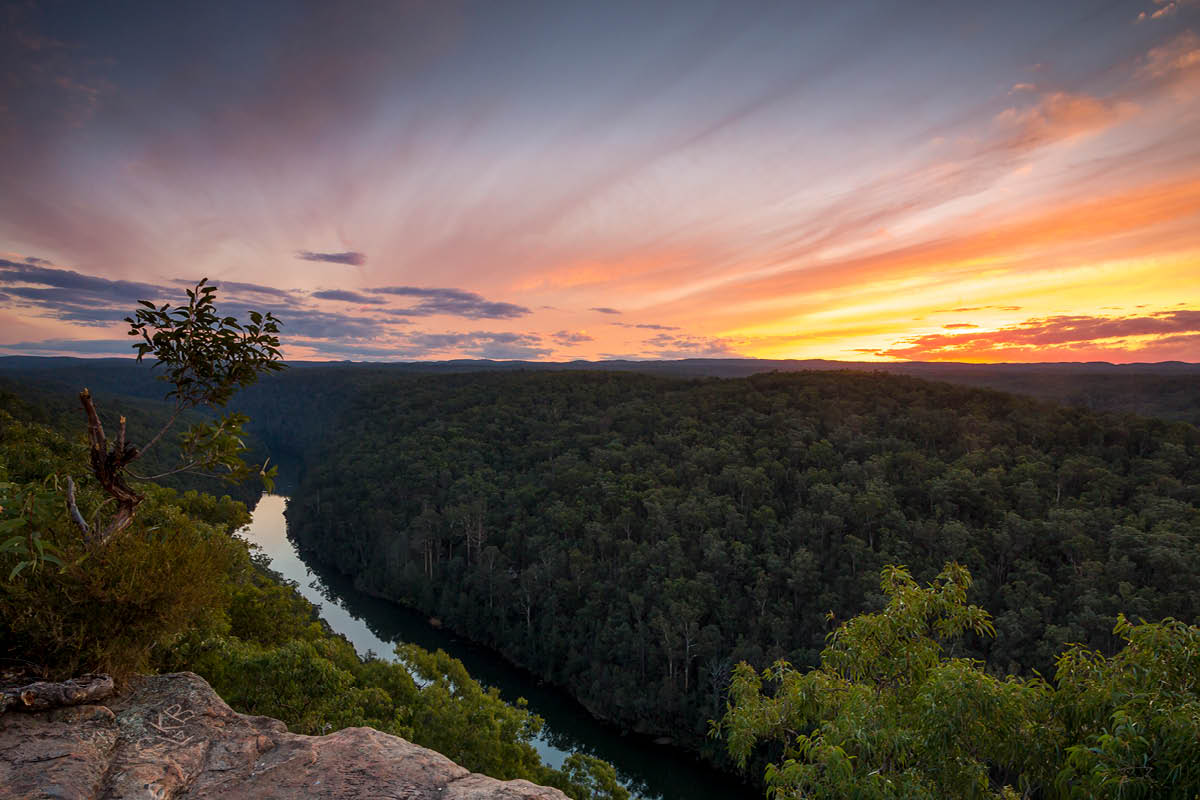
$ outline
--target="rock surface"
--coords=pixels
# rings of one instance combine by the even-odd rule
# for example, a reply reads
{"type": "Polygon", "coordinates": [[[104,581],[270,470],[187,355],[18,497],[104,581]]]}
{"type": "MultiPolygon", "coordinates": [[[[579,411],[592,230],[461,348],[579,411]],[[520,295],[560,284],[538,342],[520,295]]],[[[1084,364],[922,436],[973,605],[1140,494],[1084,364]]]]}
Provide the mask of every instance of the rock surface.
{"type": "Polygon", "coordinates": [[[399,738],[367,728],[351,728],[318,738],[288,733],[282,722],[266,717],[245,716],[232,711],[202,678],[190,672],[139,678],[128,691],[106,705],[85,705],[39,713],[11,713],[0,716],[0,799],[53,798],[57,800],[166,800],[170,798],[220,798],[224,800],[264,800],[302,798],[385,800],[566,800],[562,792],[520,780],[503,782],[467,771],[442,755],[399,738]]]}

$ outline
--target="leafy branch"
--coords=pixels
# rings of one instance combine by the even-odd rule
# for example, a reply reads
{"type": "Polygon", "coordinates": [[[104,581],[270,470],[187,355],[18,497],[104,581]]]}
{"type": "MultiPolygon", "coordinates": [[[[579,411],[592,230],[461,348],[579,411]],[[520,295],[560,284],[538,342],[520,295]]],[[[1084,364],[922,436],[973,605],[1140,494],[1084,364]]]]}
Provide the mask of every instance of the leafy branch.
{"type": "Polygon", "coordinates": [[[90,545],[102,544],[131,523],[143,496],[127,484],[126,476],[139,480],[153,480],[183,472],[212,475],[234,483],[257,473],[270,489],[276,469],[246,465],[241,456],[245,451],[243,426],[249,421],[244,415],[230,413],[212,423],[193,424],[181,437],[179,465],[153,476],[139,476],[128,467],[157,444],[187,409],[224,407],[237,390],[254,383],[261,374],[283,368],[278,335],[281,322],[270,313],[248,312],[249,323],[218,314],[215,302],[216,289],[204,279],[187,291],[188,303],[174,306],[141,300],[134,316],[124,319],[130,324],[129,335],[140,337],[135,347],[139,363],[148,355],[156,359],[152,367],[163,371],[156,377],[172,385],[165,398],[174,400],[174,411],[164,425],[141,448],[126,442],[126,419],[121,416],[115,441],[109,442],[92,398],[86,387],[79,395],[88,423],[89,455],[93,474],[117,509],[103,527],[85,522],[75,503],[73,482],[68,479],[68,510],[90,545]]]}
{"type": "Polygon", "coordinates": [[[6,578],[11,582],[28,568],[34,573],[48,563],[59,566],[63,564],[58,549],[44,539],[42,533],[52,521],[52,509],[56,508],[59,488],[57,475],[50,475],[43,482],[20,485],[7,482],[0,483],[0,535],[12,534],[0,543],[0,555],[15,555],[18,559],[6,578]]]}

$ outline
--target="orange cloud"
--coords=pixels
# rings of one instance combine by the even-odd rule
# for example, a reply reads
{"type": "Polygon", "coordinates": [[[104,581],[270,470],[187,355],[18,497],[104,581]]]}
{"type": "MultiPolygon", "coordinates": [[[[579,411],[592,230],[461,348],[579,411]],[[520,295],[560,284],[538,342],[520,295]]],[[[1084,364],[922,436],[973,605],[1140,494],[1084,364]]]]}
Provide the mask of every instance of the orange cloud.
{"type": "Polygon", "coordinates": [[[1137,233],[1173,224],[1186,226],[1184,241],[1195,245],[1194,229],[1188,220],[1200,213],[1200,177],[1181,181],[1167,181],[1076,203],[1065,208],[1045,210],[1035,215],[864,256],[806,265],[763,278],[723,286],[705,293],[702,304],[737,314],[739,304],[767,300],[803,308],[814,294],[849,286],[858,287],[909,277],[961,278],[969,275],[1018,268],[1027,275],[1030,269],[1058,267],[1060,260],[1046,257],[1052,251],[1065,250],[1067,259],[1077,261],[1069,251],[1103,243],[1105,257],[1145,255],[1151,245],[1136,240],[1137,233]]]}
{"type": "Polygon", "coordinates": [[[1098,131],[1113,125],[1136,112],[1137,106],[1129,101],[1107,100],[1087,95],[1059,91],[1043,94],[1037,104],[1025,109],[1009,108],[997,115],[996,122],[1011,132],[1015,143],[1031,146],[1055,142],[1098,131]]]}
{"type": "Polygon", "coordinates": [[[1157,79],[1165,78],[1181,72],[1187,71],[1200,65],[1200,37],[1190,31],[1186,31],[1170,41],[1149,51],[1139,71],[1142,76],[1157,79]]]}
{"type": "Polygon", "coordinates": [[[652,253],[640,252],[630,255],[607,259],[590,259],[569,261],[535,273],[525,275],[509,288],[516,292],[551,291],[603,286],[626,281],[645,285],[666,286],[696,275],[698,259],[690,252],[668,250],[652,253]]]}
{"type": "Polygon", "coordinates": [[[1186,309],[1157,312],[1149,315],[1120,317],[1083,316],[1060,316],[1032,319],[996,330],[945,334],[929,334],[908,338],[891,347],[873,351],[874,355],[896,359],[950,361],[1033,361],[1078,360],[1084,354],[1126,360],[1130,357],[1170,358],[1174,354],[1192,352],[1200,342],[1200,310],[1186,309]]]}

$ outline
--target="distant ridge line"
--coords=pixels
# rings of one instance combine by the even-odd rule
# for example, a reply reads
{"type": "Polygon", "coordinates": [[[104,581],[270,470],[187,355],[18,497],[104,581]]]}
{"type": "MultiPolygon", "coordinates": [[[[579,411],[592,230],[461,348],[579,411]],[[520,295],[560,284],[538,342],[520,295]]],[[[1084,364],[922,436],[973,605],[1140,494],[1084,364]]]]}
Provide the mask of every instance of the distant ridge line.
{"type": "MultiPolygon", "coordinates": [[[[589,369],[725,376],[737,376],[773,371],[830,370],[937,373],[972,371],[1103,373],[1200,374],[1200,363],[1177,361],[1116,363],[1099,361],[1083,362],[997,362],[993,363],[922,361],[869,362],[821,359],[692,358],[643,360],[621,359],[604,360],[538,361],[478,359],[453,359],[434,361],[316,361],[294,360],[286,363],[296,367],[358,366],[418,371],[522,370],[584,370],[589,369]]],[[[132,361],[133,357],[97,357],[0,355],[0,369],[60,368],[75,363],[97,365],[107,362],[123,363],[132,361]]]]}

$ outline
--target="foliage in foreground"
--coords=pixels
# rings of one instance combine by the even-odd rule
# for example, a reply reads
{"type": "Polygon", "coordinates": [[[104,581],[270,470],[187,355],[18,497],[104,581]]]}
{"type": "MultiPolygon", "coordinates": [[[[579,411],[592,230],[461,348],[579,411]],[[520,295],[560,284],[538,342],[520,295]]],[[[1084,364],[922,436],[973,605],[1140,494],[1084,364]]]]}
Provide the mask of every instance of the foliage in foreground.
{"type": "MultiPolygon", "coordinates": [[[[354,725],[368,725],[440,751],[467,768],[505,779],[520,777],[559,788],[578,800],[626,800],[609,764],[580,754],[557,771],[544,766],[531,742],[543,723],[537,716],[502,701],[495,690],[482,688],[456,659],[408,645],[400,648],[401,663],[359,658],[351,645],[320,622],[313,606],[266,568],[233,532],[249,521],[244,506],[229,499],[144,485],[145,498],[131,524],[117,538],[89,547],[69,518],[62,496],[48,488],[47,478],[79,470],[86,448],[49,430],[17,419],[0,409],[0,481],[6,504],[0,511],[5,528],[33,530],[58,561],[31,565],[8,578],[16,563],[29,558],[25,551],[0,552],[0,664],[24,666],[54,679],[99,670],[123,677],[148,669],[193,670],[205,677],[231,706],[242,712],[276,716],[296,732],[319,734],[354,725]],[[12,505],[9,499],[48,493],[54,501],[12,505]]],[[[101,488],[84,482],[79,488],[79,507],[92,509],[103,503],[101,488]]]]}
{"type": "Polygon", "coordinates": [[[1055,680],[990,676],[981,661],[944,655],[963,633],[991,634],[991,621],[985,611],[965,601],[971,578],[963,567],[950,563],[930,586],[921,588],[902,567],[886,567],[881,584],[889,602],[881,612],[857,616],[831,633],[819,667],[803,673],[782,660],[760,674],[744,662],[735,668],[727,714],[712,726],[714,735],[725,735],[730,754],[744,766],[764,743],[783,750],[764,770],[767,789],[775,798],[843,799],[1062,797],[1067,798],[1195,798],[1200,789],[1200,628],[1172,620],[1134,625],[1121,616],[1115,631],[1126,645],[1111,659],[1077,644],[1058,658],[1055,680]]]}
{"type": "MultiPolygon", "coordinates": [[[[248,520],[242,504],[145,484],[140,512],[120,538],[100,547],[91,547],[68,517],[62,493],[49,490],[55,477],[67,475],[85,459],[83,446],[37,426],[18,421],[0,410],[0,482],[6,483],[5,498],[30,497],[38,502],[3,506],[0,515],[3,525],[34,533],[59,563],[48,566],[36,563],[0,584],[0,658],[30,663],[51,677],[66,677],[84,672],[109,672],[120,679],[149,666],[153,654],[193,626],[210,624],[228,604],[228,575],[243,548],[227,532],[248,520]]],[[[104,505],[102,489],[90,482],[79,486],[78,507],[97,514],[104,505]]],[[[0,566],[6,578],[29,554],[5,553],[0,566]]]]}

